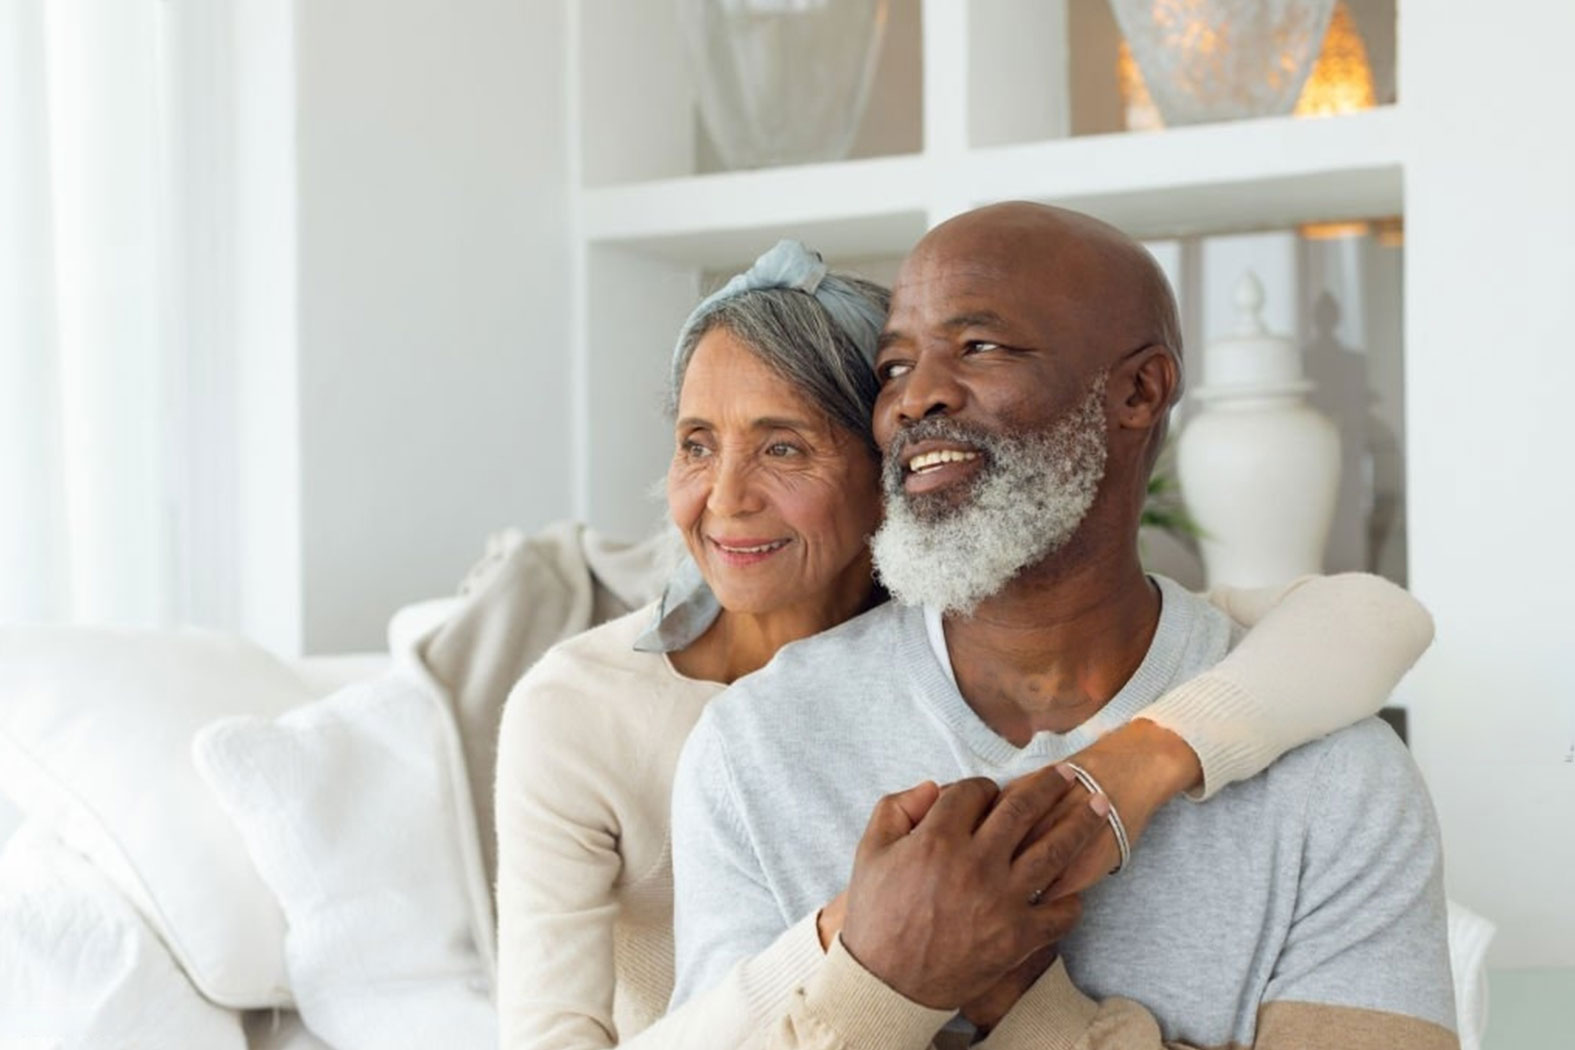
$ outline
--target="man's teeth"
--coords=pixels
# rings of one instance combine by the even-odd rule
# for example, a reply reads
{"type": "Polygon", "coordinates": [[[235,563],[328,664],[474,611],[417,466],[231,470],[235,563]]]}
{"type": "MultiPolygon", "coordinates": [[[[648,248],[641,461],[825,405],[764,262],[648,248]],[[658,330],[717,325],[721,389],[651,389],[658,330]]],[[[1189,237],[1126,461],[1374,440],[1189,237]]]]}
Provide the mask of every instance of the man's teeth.
{"type": "Polygon", "coordinates": [[[718,546],[727,552],[744,554],[763,553],[779,549],[787,544],[787,540],[780,540],[758,546],[746,547],[729,546],[719,542],[718,546]]]}
{"type": "Polygon", "coordinates": [[[908,462],[908,470],[915,473],[934,468],[949,462],[963,462],[978,458],[978,453],[969,451],[951,450],[941,450],[920,455],[915,457],[908,462]]]}

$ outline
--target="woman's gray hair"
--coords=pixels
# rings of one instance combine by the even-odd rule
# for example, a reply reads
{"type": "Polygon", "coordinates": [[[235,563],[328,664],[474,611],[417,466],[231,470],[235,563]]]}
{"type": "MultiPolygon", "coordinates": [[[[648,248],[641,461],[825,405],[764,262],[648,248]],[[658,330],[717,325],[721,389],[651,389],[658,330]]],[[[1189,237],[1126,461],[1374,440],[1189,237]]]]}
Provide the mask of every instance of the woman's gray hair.
{"type": "Polygon", "coordinates": [[[685,323],[674,351],[669,390],[669,413],[675,415],[686,370],[701,339],[712,330],[725,329],[813,405],[826,412],[834,422],[861,437],[872,451],[876,450],[870,418],[879,386],[873,367],[877,338],[889,306],[890,294],[884,287],[856,276],[828,271],[820,257],[796,242],[784,241],[760,258],[750,270],[701,303],[685,323]]]}

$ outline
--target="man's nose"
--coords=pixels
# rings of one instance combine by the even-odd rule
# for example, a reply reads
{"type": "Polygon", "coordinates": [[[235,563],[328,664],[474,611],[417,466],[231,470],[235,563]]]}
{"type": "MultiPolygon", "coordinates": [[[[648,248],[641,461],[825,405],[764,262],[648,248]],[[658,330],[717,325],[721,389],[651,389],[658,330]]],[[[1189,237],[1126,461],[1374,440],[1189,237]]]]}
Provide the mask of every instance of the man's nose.
{"type": "Polygon", "coordinates": [[[748,514],[761,509],[762,502],[753,475],[752,466],[747,457],[728,453],[717,455],[715,470],[707,500],[707,508],[712,514],[723,517],[734,517],[748,514]]]}
{"type": "Polygon", "coordinates": [[[904,381],[896,408],[900,422],[911,423],[927,417],[951,415],[961,408],[966,398],[966,392],[959,380],[952,361],[941,353],[920,354],[904,381]]]}

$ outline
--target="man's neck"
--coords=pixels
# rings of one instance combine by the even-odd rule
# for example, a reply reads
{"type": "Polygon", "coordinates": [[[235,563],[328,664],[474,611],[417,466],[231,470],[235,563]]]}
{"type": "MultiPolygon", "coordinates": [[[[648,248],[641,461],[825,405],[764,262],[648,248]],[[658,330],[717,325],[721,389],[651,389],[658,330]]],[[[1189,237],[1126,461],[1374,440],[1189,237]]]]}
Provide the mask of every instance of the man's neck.
{"type": "Polygon", "coordinates": [[[996,733],[1019,747],[1025,745],[1037,731],[1067,732],[1099,711],[1122,687],[1142,663],[1159,622],[1160,594],[1142,570],[1136,550],[1097,553],[1069,548],[1019,575],[1000,593],[983,602],[970,617],[948,617],[944,623],[948,649],[960,691],[972,708],[996,733]]]}

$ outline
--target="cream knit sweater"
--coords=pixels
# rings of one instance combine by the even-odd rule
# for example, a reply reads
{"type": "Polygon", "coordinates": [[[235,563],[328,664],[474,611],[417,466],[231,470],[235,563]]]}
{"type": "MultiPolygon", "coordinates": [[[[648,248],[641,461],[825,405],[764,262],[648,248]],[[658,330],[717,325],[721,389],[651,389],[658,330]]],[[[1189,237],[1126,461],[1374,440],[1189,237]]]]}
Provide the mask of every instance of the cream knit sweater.
{"type": "MultiPolygon", "coordinates": [[[[635,652],[632,646],[653,615],[648,607],[558,645],[516,685],[506,707],[500,736],[497,783],[499,946],[499,1000],[504,1050],[587,1050],[610,1047],[681,1048],[818,1045],[780,1022],[794,993],[825,965],[811,913],[781,936],[771,948],[736,968],[721,984],[662,1018],[674,980],[669,805],[678,754],[704,707],[724,686],[685,678],[660,654],[635,652]]],[[[1142,714],[1187,739],[1202,761],[1205,798],[1227,783],[1257,774],[1285,751],[1374,713],[1431,639],[1431,619],[1407,593],[1373,576],[1302,579],[1281,589],[1213,592],[1208,599],[1252,632],[1226,659],[1149,707],[1142,714]]]]}

